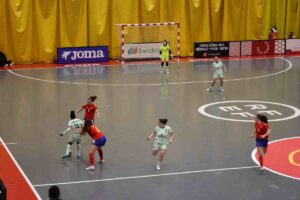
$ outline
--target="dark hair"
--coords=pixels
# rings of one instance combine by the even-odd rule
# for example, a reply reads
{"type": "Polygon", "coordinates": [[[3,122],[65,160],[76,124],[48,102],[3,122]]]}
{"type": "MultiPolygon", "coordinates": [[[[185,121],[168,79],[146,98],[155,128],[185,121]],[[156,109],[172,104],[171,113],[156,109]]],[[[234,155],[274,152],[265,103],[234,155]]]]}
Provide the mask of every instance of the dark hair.
{"type": "Polygon", "coordinates": [[[91,102],[94,102],[97,98],[97,96],[91,96],[90,95],[89,100],[91,100],[91,102]]]}
{"type": "Polygon", "coordinates": [[[268,117],[265,115],[261,114],[257,114],[256,117],[261,121],[267,124],[268,124],[268,117]]]}
{"type": "Polygon", "coordinates": [[[60,190],[58,186],[54,185],[50,187],[48,193],[50,200],[55,200],[60,198],[60,190]]]}
{"type": "Polygon", "coordinates": [[[75,112],[74,110],[71,110],[70,114],[70,118],[73,119],[77,118],[76,117],[75,112]]]}
{"type": "Polygon", "coordinates": [[[163,125],[167,125],[166,124],[168,121],[169,120],[165,118],[161,118],[160,120],[159,118],[159,122],[163,124],[163,125]]]}

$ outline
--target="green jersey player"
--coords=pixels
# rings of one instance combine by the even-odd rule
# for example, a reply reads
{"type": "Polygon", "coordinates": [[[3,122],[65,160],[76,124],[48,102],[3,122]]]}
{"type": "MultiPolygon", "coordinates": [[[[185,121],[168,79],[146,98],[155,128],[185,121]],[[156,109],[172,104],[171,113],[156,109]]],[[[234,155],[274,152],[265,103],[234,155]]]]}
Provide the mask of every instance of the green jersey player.
{"type": "Polygon", "coordinates": [[[77,144],[77,158],[79,159],[81,156],[81,148],[80,144],[83,136],[79,133],[81,132],[84,125],[84,123],[82,120],[78,119],[76,119],[75,111],[71,111],[70,116],[71,120],[68,123],[68,127],[65,131],[60,134],[60,136],[62,136],[66,133],[70,131],[72,132],[72,133],[69,138],[69,140],[67,146],[66,153],[62,158],[64,159],[70,157],[71,157],[71,146],[75,141],[77,144]]]}

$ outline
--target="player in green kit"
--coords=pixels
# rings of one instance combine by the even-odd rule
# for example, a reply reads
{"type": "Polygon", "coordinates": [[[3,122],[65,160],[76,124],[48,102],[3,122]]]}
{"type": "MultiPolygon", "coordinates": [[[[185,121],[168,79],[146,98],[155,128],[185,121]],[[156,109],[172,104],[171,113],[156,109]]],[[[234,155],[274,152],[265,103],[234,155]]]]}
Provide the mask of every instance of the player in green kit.
{"type": "Polygon", "coordinates": [[[70,157],[71,157],[71,146],[75,141],[77,144],[77,158],[79,159],[81,156],[81,148],[80,144],[83,136],[80,134],[84,125],[84,122],[81,120],[76,118],[75,111],[71,111],[70,116],[71,120],[68,123],[68,127],[64,132],[60,133],[60,136],[62,136],[69,131],[73,132],[72,133],[69,138],[69,140],[67,146],[66,153],[62,158],[64,159],[70,157]]]}
{"type": "Polygon", "coordinates": [[[224,64],[220,60],[217,56],[216,58],[215,56],[214,61],[211,66],[213,71],[214,71],[213,76],[213,81],[212,83],[207,90],[209,93],[212,89],[212,88],[218,79],[220,80],[220,86],[219,90],[220,92],[224,92],[223,86],[224,72],[225,71],[226,72],[227,70],[224,64]],[[223,70],[224,68],[224,71],[223,70]]]}
{"type": "Polygon", "coordinates": [[[159,72],[163,73],[164,71],[164,63],[166,63],[166,73],[169,74],[169,65],[170,51],[170,47],[167,41],[165,40],[164,39],[163,44],[160,48],[161,65],[161,71],[159,72]]]}
{"type": "Polygon", "coordinates": [[[155,156],[159,153],[159,159],[157,163],[156,168],[158,170],[160,170],[160,165],[164,158],[165,154],[166,153],[168,144],[171,144],[173,141],[174,134],[171,128],[172,127],[167,126],[166,124],[168,120],[169,119],[159,119],[158,121],[158,125],[157,125],[152,133],[148,136],[147,141],[151,139],[151,138],[155,136],[155,139],[152,152],[152,155],[155,156]]]}

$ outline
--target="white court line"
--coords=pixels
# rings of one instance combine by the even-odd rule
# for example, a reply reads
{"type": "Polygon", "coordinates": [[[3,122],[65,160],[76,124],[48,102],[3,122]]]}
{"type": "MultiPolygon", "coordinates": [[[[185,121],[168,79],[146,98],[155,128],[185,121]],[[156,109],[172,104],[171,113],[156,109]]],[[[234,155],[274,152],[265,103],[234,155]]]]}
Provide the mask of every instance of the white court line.
{"type": "MultiPolygon", "coordinates": [[[[140,86],[158,86],[165,85],[167,84],[166,83],[162,83],[142,84],[115,84],[87,83],[74,82],[58,81],[43,79],[36,78],[23,75],[17,73],[7,68],[9,73],[16,76],[27,79],[44,82],[50,83],[63,84],[75,85],[92,86],[103,86],[120,87],[129,86],[133,87],[140,86]]],[[[260,76],[245,78],[233,79],[229,79],[223,81],[227,82],[236,81],[249,80],[263,78],[269,77],[283,73],[291,69],[292,68],[292,64],[289,60],[282,58],[277,58],[288,62],[289,66],[289,67],[281,71],[274,73],[260,76]]],[[[212,81],[210,80],[206,80],[208,81],[197,81],[177,82],[170,82],[166,85],[173,85],[190,84],[209,83],[212,81]]]]}
{"type": "Polygon", "coordinates": [[[32,184],[20,166],[17,162],[16,160],[10,151],[1,137],[0,136],[0,141],[8,154],[9,154],[10,157],[13,161],[15,165],[18,169],[21,174],[31,189],[37,198],[39,200],[41,200],[41,198],[32,184]]]}
{"type": "Polygon", "coordinates": [[[156,174],[146,175],[136,176],[122,177],[112,178],[102,179],[90,180],[80,181],[64,182],[58,183],[38,184],[34,185],[34,187],[42,187],[54,185],[62,185],[79,184],[86,183],[103,182],[121,180],[140,179],[145,178],[160,177],[165,176],[169,176],[187,174],[192,174],[209,172],[226,171],[235,170],[250,169],[254,168],[258,168],[258,166],[246,166],[244,167],[227,168],[213,169],[204,170],[192,171],[179,172],[169,173],[156,174]]]}
{"type": "MultiPolygon", "coordinates": [[[[38,70],[57,69],[69,68],[78,67],[83,68],[92,67],[96,67],[115,66],[122,66],[121,62],[118,63],[120,64],[109,64],[95,63],[91,63],[83,64],[85,63],[79,64],[68,64],[61,66],[52,67],[34,68],[16,69],[12,69],[15,71],[19,71],[38,70]]],[[[277,58],[282,59],[285,57],[300,57],[300,56],[289,56],[285,55],[287,56],[276,56],[272,58],[272,57],[246,58],[240,57],[242,58],[229,58],[223,59],[224,61],[241,60],[252,60],[271,59],[275,59],[277,58]]],[[[180,61],[180,63],[188,63],[207,62],[211,62],[211,59],[207,59],[203,58],[204,59],[195,58],[191,58],[187,60],[180,61]]],[[[125,63],[125,65],[138,65],[136,64],[143,65],[151,65],[155,64],[156,62],[151,62],[153,63],[147,62],[141,62],[137,63],[125,63]]],[[[177,61],[173,62],[170,63],[177,63],[177,61]]],[[[6,70],[0,70],[0,72],[4,71],[6,70]]],[[[157,61],[158,64],[160,61],[157,61]]]]}
{"type": "Polygon", "coordinates": [[[7,145],[17,145],[17,143],[16,142],[13,142],[9,143],[4,143],[7,145]]]}
{"type": "MultiPolygon", "coordinates": [[[[264,167],[265,169],[278,175],[293,179],[298,180],[300,180],[300,178],[295,177],[284,174],[271,169],[265,166],[264,167]]],[[[274,140],[268,143],[269,144],[278,142],[291,139],[296,139],[300,138],[299,136],[295,136],[297,137],[281,138],[283,139],[274,140]]],[[[252,151],[251,155],[252,159],[258,166],[260,165],[258,160],[257,160],[255,155],[256,155],[257,150],[256,148],[252,151]]]]}

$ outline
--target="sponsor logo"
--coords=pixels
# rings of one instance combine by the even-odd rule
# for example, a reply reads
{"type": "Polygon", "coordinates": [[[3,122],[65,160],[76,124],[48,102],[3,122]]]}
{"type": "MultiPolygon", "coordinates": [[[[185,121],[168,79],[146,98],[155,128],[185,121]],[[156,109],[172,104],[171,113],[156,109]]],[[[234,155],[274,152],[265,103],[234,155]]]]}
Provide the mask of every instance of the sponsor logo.
{"type": "Polygon", "coordinates": [[[57,53],[58,53],[57,58],[58,58],[57,62],[61,64],[74,63],[82,63],[103,62],[107,62],[108,60],[108,47],[106,46],[98,46],[96,47],[78,47],[62,48],[58,48],[57,53]]]}
{"type": "Polygon", "coordinates": [[[67,60],[69,55],[71,56],[70,59],[72,60],[83,59],[100,58],[104,58],[104,52],[101,50],[97,50],[99,51],[64,51],[62,54],[62,59],[67,60]]]}
{"type": "Polygon", "coordinates": [[[269,121],[282,121],[292,119],[300,116],[300,111],[298,108],[288,105],[279,103],[271,102],[259,101],[243,100],[241,101],[228,101],[216,102],[208,104],[202,106],[198,108],[199,113],[205,116],[217,119],[225,120],[229,121],[248,122],[254,122],[255,116],[259,113],[267,115],[269,117],[269,121]]]}
{"type": "Polygon", "coordinates": [[[128,50],[128,55],[146,54],[159,54],[160,49],[158,48],[142,48],[134,47],[130,47],[128,50]]]}

